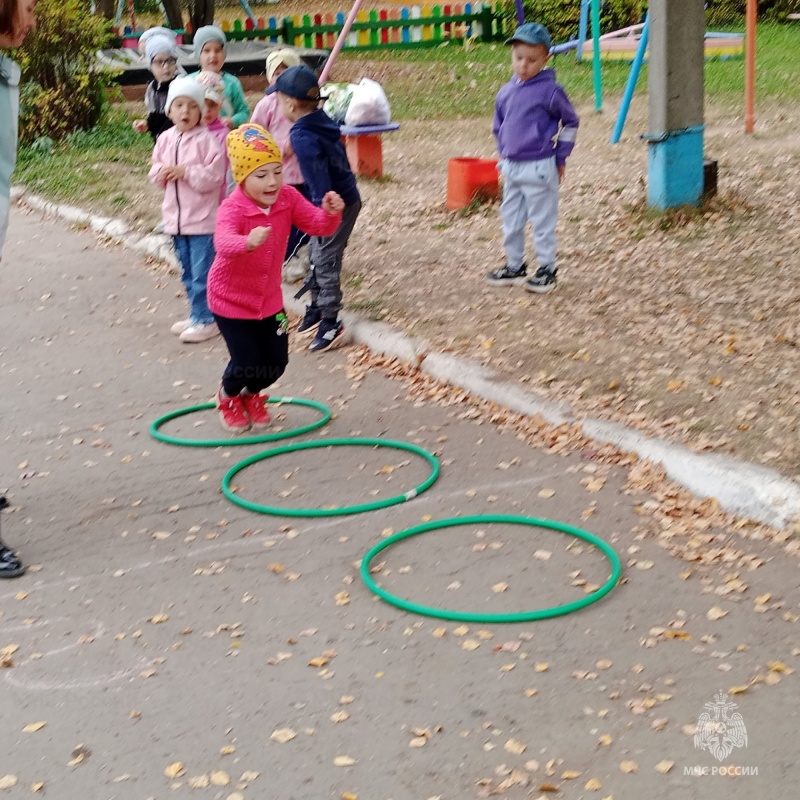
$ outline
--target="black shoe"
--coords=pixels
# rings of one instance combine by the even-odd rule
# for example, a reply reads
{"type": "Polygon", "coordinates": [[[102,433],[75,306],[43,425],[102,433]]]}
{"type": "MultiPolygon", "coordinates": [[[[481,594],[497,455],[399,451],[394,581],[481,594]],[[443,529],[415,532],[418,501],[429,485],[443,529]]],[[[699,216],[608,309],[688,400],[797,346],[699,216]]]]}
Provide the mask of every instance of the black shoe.
{"type": "Polygon", "coordinates": [[[339,320],[332,320],[322,319],[320,323],[315,337],[308,348],[313,351],[321,351],[329,348],[334,341],[344,332],[344,326],[339,320]]]}
{"type": "Polygon", "coordinates": [[[311,330],[319,324],[321,320],[321,310],[316,306],[310,305],[306,307],[306,311],[303,319],[300,323],[297,329],[298,334],[311,330]]]}
{"type": "Polygon", "coordinates": [[[485,276],[488,283],[498,286],[505,285],[518,285],[524,282],[527,274],[526,265],[522,264],[517,270],[511,269],[508,265],[488,273],[485,276]]]}
{"type": "Polygon", "coordinates": [[[551,291],[555,288],[557,283],[556,276],[557,270],[543,266],[538,269],[535,275],[524,283],[525,289],[535,293],[547,293],[551,291]]]}
{"type": "Polygon", "coordinates": [[[0,579],[7,578],[12,578],[20,576],[27,570],[20,560],[13,551],[0,542],[0,579]]]}

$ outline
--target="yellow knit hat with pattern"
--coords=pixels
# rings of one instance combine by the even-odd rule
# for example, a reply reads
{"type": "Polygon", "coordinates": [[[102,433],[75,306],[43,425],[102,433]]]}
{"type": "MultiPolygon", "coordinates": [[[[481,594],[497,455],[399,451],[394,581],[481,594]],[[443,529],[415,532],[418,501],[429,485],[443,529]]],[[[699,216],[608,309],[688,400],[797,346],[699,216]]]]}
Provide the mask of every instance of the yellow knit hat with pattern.
{"type": "Polygon", "coordinates": [[[273,163],[282,164],[282,159],[280,149],[271,134],[261,126],[251,123],[246,123],[228,133],[226,140],[227,151],[233,177],[237,184],[241,185],[249,174],[262,165],[273,163]]]}

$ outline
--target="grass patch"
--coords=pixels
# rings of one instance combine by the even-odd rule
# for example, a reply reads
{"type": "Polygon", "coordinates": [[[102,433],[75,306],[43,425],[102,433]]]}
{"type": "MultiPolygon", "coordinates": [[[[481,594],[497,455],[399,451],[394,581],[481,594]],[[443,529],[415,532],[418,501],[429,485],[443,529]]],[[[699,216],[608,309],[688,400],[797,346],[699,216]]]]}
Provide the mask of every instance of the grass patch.
{"type": "MultiPolygon", "coordinates": [[[[361,67],[368,64],[376,79],[384,83],[392,105],[393,118],[399,121],[405,119],[457,119],[493,114],[495,93],[511,76],[509,49],[501,44],[477,44],[467,47],[456,44],[445,44],[434,48],[403,51],[368,51],[360,53],[343,52],[337,61],[337,80],[344,79],[338,73],[346,73],[346,79],[355,79],[361,67]]],[[[760,23],[757,34],[756,96],[759,101],[800,101],[800,83],[795,78],[796,65],[800,59],[800,25],[769,23],[760,23]]],[[[744,89],[744,59],[708,60],[705,66],[705,91],[708,99],[740,104],[744,89]]],[[[573,52],[553,57],[550,64],[556,70],[558,79],[576,104],[587,103],[593,100],[593,72],[590,47],[585,49],[583,61],[577,63],[573,52]]],[[[602,63],[603,93],[606,98],[620,95],[628,79],[630,64],[613,61],[602,63]]],[[[647,64],[640,73],[636,88],[637,95],[647,92],[647,64]]],[[[741,33],[743,27],[718,28],[718,30],[741,33]]]]}
{"type": "Polygon", "coordinates": [[[91,199],[109,209],[118,208],[125,205],[127,198],[120,190],[121,177],[145,184],[150,165],[152,142],[150,136],[135,133],[130,126],[131,119],[121,110],[116,109],[93,130],[76,132],[49,149],[34,145],[20,148],[14,182],[23,184],[31,191],[59,201],[73,201],[91,199]]]}

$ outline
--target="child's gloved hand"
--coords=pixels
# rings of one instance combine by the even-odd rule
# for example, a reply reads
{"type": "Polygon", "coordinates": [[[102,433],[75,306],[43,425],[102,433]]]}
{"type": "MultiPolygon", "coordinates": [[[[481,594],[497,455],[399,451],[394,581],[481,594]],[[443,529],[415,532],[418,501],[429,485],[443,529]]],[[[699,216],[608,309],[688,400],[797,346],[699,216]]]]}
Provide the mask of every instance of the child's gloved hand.
{"type": "Polygon", "coordinates": [[[224,125],[230,130],[234,129],[234,124],[232,118],[224,116],[219,118],[224,125]]]}
{"type": "Polygon", "coordinates": [[[132,126],[134,130],[138,133],[143,133],[147,132],[148,128],[146,120],[139,119],[133,121],[132,126]]]}
{"type": "Polygon", "coordinates": [[[341,197],[336,192],[330,191],[322,199],[321,207],[330,214],[337,214],[342,212],[345,208],[345,204],[341,197]]]}
{"type": "Polygon", "coordinates": [[[249,252],[260,246],[266,241],[271,231],[270,226],[259,226],[251,230],[247,237],[247,248],[249,252]]]}

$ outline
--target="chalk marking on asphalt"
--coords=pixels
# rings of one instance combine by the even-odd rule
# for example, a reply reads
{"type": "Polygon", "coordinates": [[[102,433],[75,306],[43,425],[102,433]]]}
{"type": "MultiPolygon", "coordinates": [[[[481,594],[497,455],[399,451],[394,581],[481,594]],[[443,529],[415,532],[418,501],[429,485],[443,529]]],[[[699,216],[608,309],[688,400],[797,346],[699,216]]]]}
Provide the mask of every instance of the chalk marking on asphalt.
{"type": "MultiPolygon", "coordinates": [[[[177,554],[172,554],[156,560],[149,560],[110,570],[46,582],[42,581],[38,582],[26,590],[29,594],[35,591],[47,590],[68,584],[76,584],[88,579],[102,577],[112,577],[114,573],[121,570],[126,573],[140,571],[154,566],[165,565],[189,558],[195,558],[208,553],[231,548],[235,549],[252,547],[259,539],[249,538],[211,543],[200,548],[177,554]]],[[[533,486],[563,475],[563,469],[555,472],[512,481],[484,484],[474,487],[478,491],[487,492],[518,488],[522,486],[533,486]]],[[[428,504],[434,501],[442,502],[463,496],[465,490],[458,489],[437,497],[426,495],[415,498],[417,505],[428,504]]],[[[351,523],[351,519],[344,517],[334,517],[327,521],[314,524],[314,530],[336,528],[351,523]]],[[[286,533],[278,532],[266,535],[271,539],[286,539],[286,533]]],[[[15,597],[17,592],[12,591],[0,596],[0,601],[15,597]]]]}
{"type": "MultiPolygon", "coordinates": [[[[18,689],[41,691],[87,689],[109,684],[129,676],[151,663],[147,658],[139,657],[135,666],[100,675],[66,681],[59,681],[43,679],[28,679],[20,675],[20,671],[29,666],[37,664],[45,659],[63,655],[82,646],[81,641],[76,641],[64,646],[41,652],[37,658],[28,658],[20,663],[13,669],[4,671],[6,682],[18,689]]],[[[95,641],[103,637],[107,630],[101,621],[97,621],[96,626],[89,636],[95,641]]],[[[71,622],[68,617],[57,617],[50,620],[42,620],[42,627],[56,621],[71,622]]]]}

